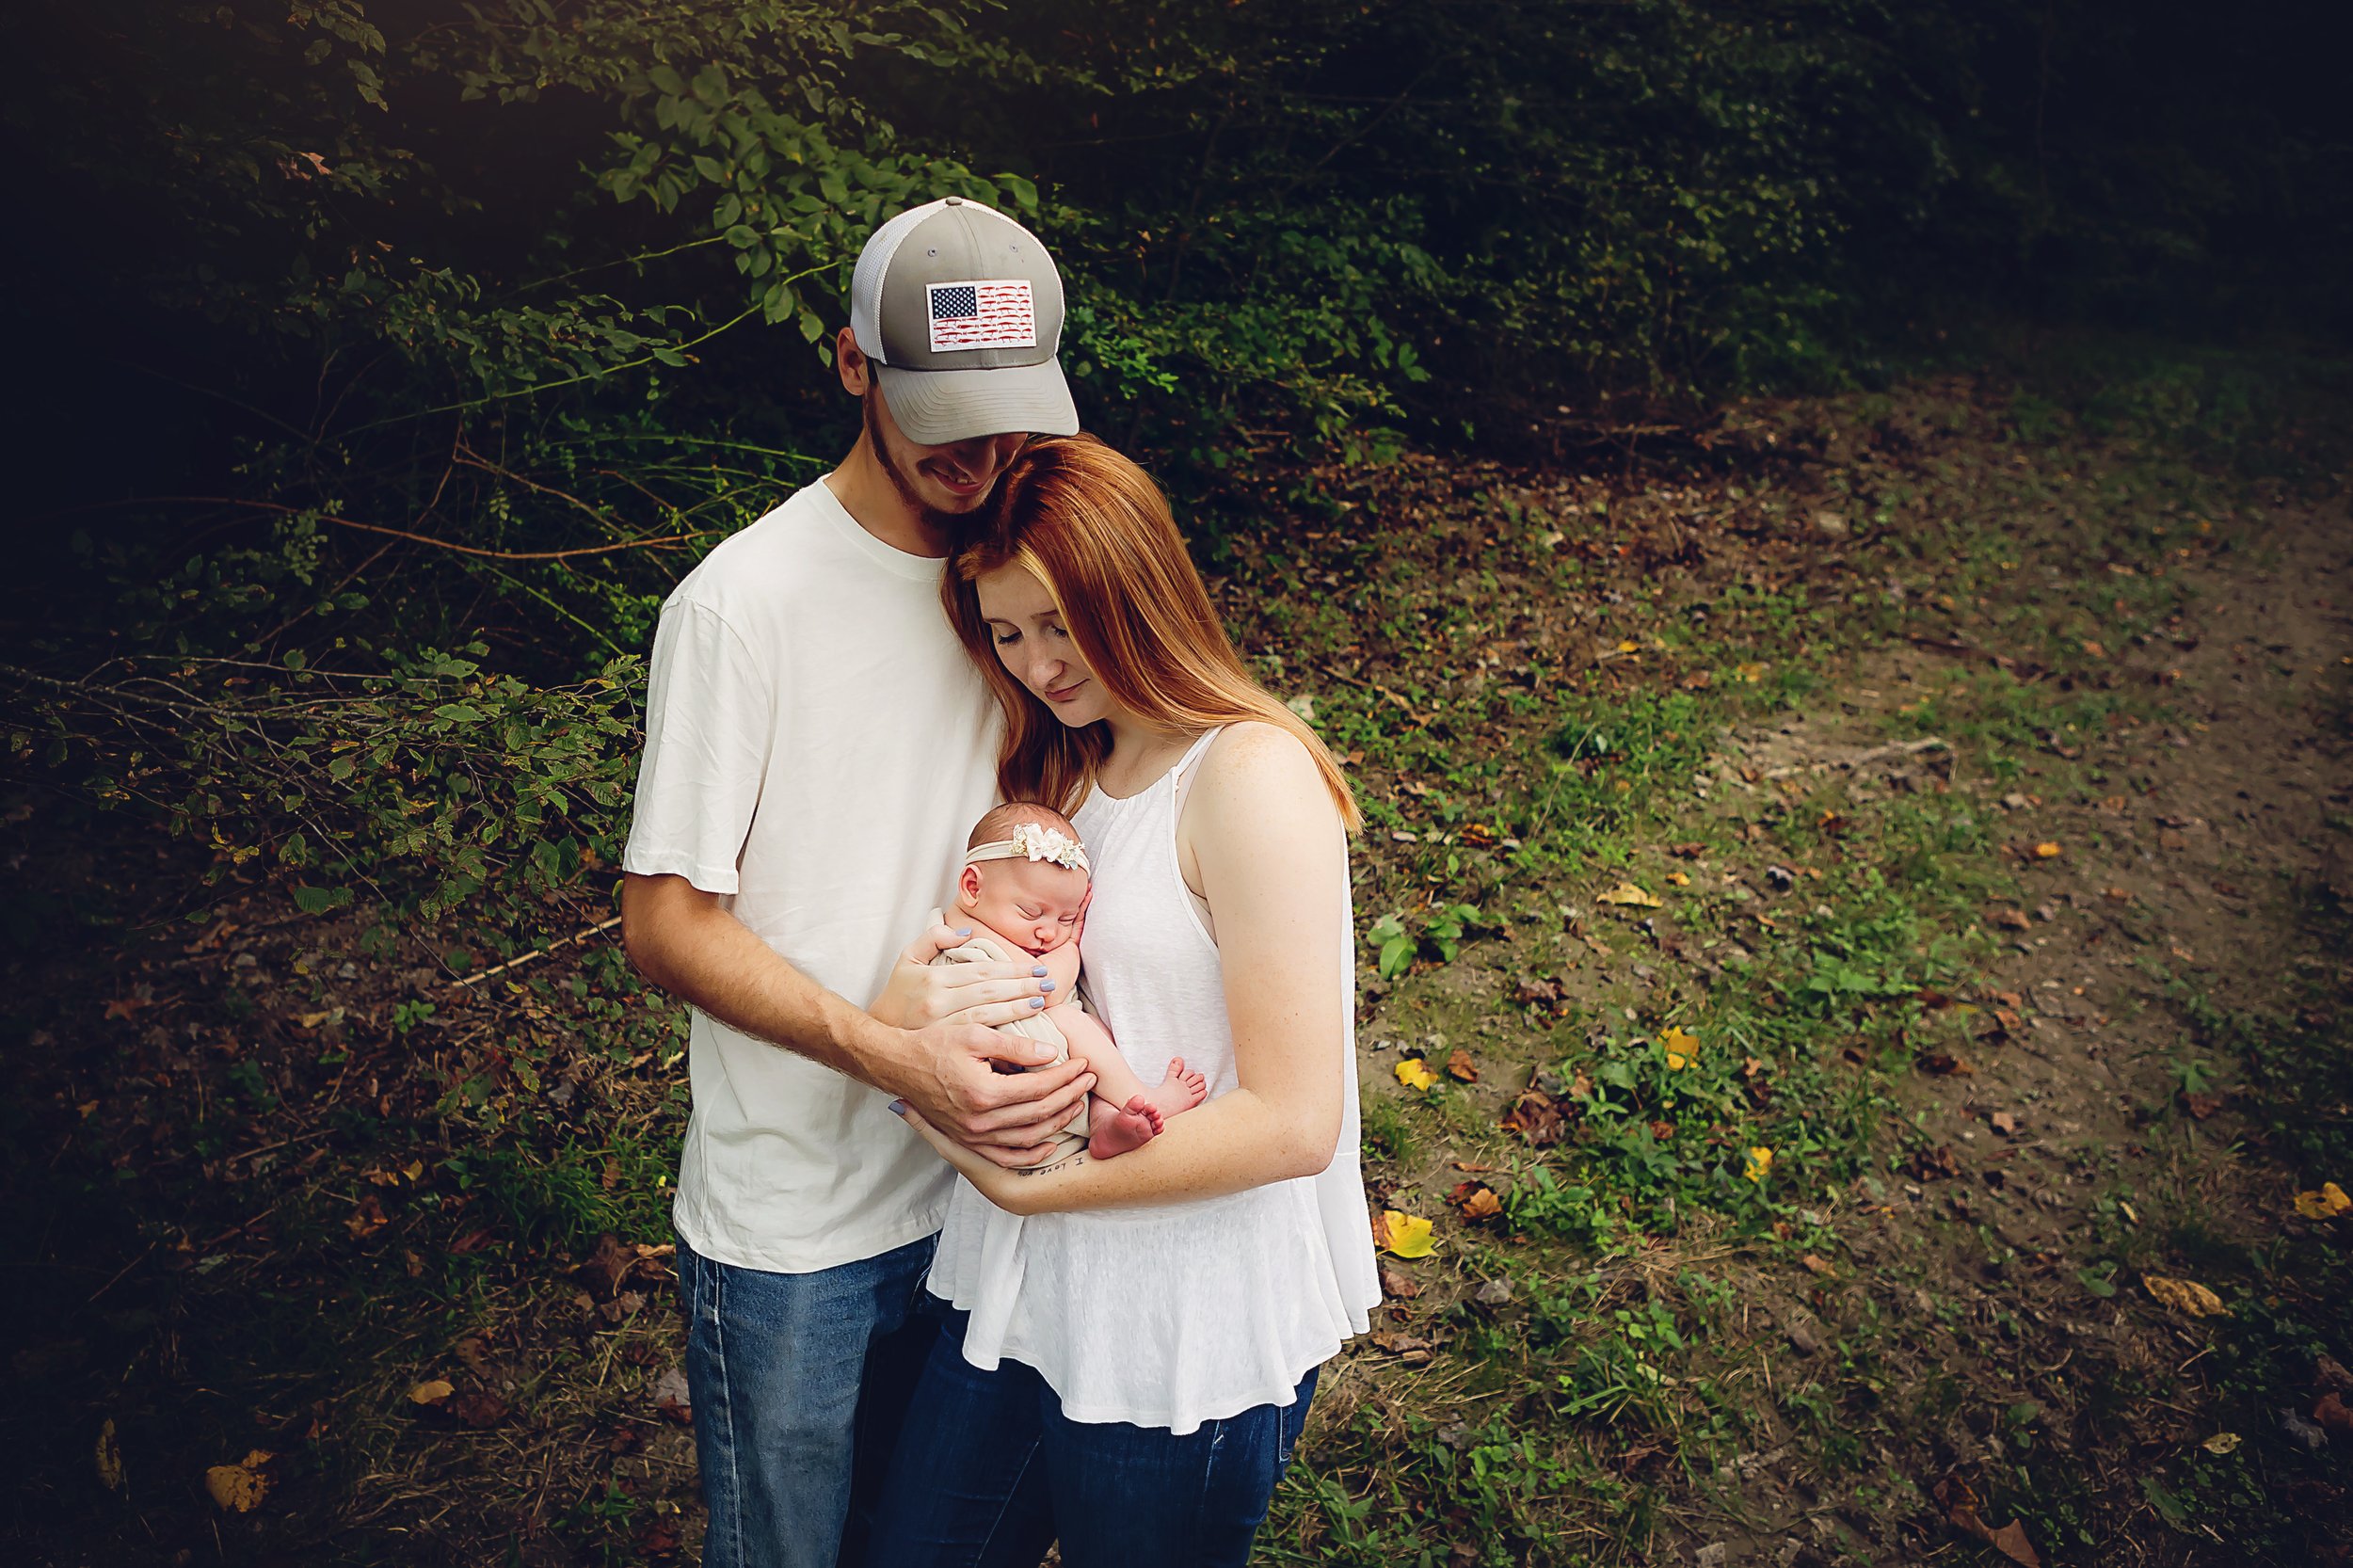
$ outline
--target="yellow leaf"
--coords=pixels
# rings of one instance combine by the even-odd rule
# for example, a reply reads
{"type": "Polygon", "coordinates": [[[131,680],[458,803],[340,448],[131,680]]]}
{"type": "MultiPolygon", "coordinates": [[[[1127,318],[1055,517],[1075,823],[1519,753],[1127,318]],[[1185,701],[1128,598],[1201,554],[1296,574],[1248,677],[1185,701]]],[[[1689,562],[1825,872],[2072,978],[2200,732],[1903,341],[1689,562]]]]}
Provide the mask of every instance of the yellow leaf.
{"type": "Polygon", "coordinates": [[[409,1390],[408,1397],[412,1403],[422,1407],[435,1406],[454,1395],[454,1386],[446,1380],[438,1378],[420,1383],[409,1390]]]}
{"type": "Polygon", "coordinates": [[[2294,1200],[2297,1212],[2307,1219],[2329,1220],[2353,1207],[2353,1201],[2335,1182],[2326,1182],[2318,1191],[2298,1192],[2294,1200]]]}
{"type": "Polygon", "coordinates": [[[1639,651],[1639,646],[1636,642],[1629,640],[1622,640],[1617,646],[1617,651],[1622,654],[1631,654],[1639,651]]]}
{"type": "Polygon", "coordinates": [[[1756,683],[1766,671],[1767,665],[1760,663],[1742,663],[1736,667],[1736,673],[1742,681],[1748,683],[1756,683]]]}
{"type": "Polygon", "coordinates": [[[2200,1445],[2207,1452],[2219,1456],[2231,1453],[2240,1446],[2242,1439],[2240,1435],[2234,1432],[2224,1432],[2214,1434],[2200,1445]]]}
{"type": "Polygon", "coordinates": [[[2033,852],[2038,859],[2048,859],[2057,857],[2062,852],[2061,847],[2057,841],[2044,841],[2035,844],[2033,852]]]}
{"type": "Polygon", "coordinates": [[[226,1511],[242,1513],[250,1512],[260,1503],[269,1488],[269,1480],[261,1470],[275,1456],[268,1451],[254,1449],[237,1464],[211,1466],[206,1470],[206,1488],[217,1506],[226,1511]]]}
{"type": "Polygon", "coordinates": [[[1773,1150],[1768,1146],[1753,1146],[1749,1151],[1743,1174],[1745,1178],[1756,1183],[1762,1183],[1769,1173],[1774,1158],[1773,1150]]]}
{"type": "Polygon", "coordinates": [[[95,1463],[101,1483],[109,1491],[120,1491],[123,1481],[123,1466],[115,1421],[109,1417],[103,1424],[95,1447],[95,1463]]]}
{"type": "Polygon", "coordinates": [[[1382,1250],[1401,1258],[1417,1258],[1428,1256],[1435,1249],[1432,1235],[1433,1222],[1426,1218],[1415,1217],[1391,1208],[1383,1213],[1379,1240],[1382,1250]]]}
{"type": "Polygon", "coordinates": [[[1397,1064],[1394,1070],[1400,1081],[1409,1087],[1418,1090],[1428,1090],[1437,1082],[1436,1075],[1431,1070],[1424,1060],[1418,1057],[1402,1060],[1397,1064]]]}
{"type": "Polygon", "coordinates": [[[1689,1058],[1673,1050],[1667,1052],[1665,1057],[1666,1064],[1671,1071],[1682,1071],[1689,1065],[1689,1058]]]}
{"type": "Polygon", "coordinates": [[[1661,1044],[1672,1052],[1688,1054],[1695,1050],[1699,1044],[1697,1036],[1677,1026],[1671,1025],[1661,1033],[1661,1044]]]}
{"type": "Polygon", "coordinates": [[[2195,1318],[2230,1315],[2229,1310],[2212,1290],[2199,1283],[2145,1273],[2141,1281],[2152,1296],[2167,1306],[2195,1318]]]}
{"type": "Polygon", "coordinates": [[[1688,874],[1679,871],[1672,871],[1667,875],[1667,879],[1671,884],[1680,887],[1689,887],[1691,880],[1688,874]]]}
{"type": "Polygon", "coordinates": [[[1628,880],[1598,897],[1600,902],[1612,904],[1657,908],[1663,906],[1663,901],[1628,880]]]}

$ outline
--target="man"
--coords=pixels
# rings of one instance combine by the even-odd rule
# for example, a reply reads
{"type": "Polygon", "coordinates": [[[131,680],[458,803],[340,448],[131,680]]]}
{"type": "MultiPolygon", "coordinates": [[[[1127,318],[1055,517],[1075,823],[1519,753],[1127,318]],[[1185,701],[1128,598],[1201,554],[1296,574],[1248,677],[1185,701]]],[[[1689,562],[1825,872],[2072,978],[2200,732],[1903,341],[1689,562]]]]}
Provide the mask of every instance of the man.
{"type": "Polygon", "coordinates": [[[941,558],[1031,433],[1075,433],[1079,422],[1056,359],[1064,301],[1054,263],[1032,234],[984,205],[951,198],[898,215],[868,240],[854,272],[851,322],[835,343],[841,386],[863,404],[864,428],[843,464],[715,549],[665,602],[652,654],[646,732],[622,898],[624,943],[641,974],[693,1005],[689,1057],[693,1105],[674,1208],[696,1433],[710,1521],[703,1561],[713,1568],[789,1568],[856,1560],[867,1506],[932,1332],[911,1314],[944,1208],[950,1172],[885,1108],[901,1096],[960,1141],[1010,1166],[1037,1159],[1094,1080],[1077,1061],[1017,1075],[1053,1054],[992,1028],[1043,1006],[1044,968],[1028,965],[930,966],[962,934],[938,926],[903,950],[941,901],[971,823],[994,803],[999,715],[940,608],[941,558]]]}

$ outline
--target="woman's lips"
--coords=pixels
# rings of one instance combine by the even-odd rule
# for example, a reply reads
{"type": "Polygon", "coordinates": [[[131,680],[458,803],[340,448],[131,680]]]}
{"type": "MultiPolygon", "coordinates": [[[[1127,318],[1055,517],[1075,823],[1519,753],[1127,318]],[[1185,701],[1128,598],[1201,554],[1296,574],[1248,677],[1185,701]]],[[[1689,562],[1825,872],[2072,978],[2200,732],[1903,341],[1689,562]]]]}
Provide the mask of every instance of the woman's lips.
{"type": "Polygon", "coordinates": [[[1048,688],[1045,694],[1048,700],[1058,703],[1068,702],[1087,683],[1082,680],[1066,687],[1058,689],[1048,688]]]}

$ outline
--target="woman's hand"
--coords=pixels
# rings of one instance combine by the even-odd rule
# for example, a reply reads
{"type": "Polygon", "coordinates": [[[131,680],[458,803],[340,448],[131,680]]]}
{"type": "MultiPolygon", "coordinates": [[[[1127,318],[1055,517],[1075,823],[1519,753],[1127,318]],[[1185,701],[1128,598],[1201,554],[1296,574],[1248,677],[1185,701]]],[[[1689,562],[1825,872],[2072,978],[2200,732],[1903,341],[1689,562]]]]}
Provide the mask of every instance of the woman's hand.
{"type": "Polygon", "coordinates": [[[894,1101],[891,1108],[914,1130],[995,1206],[1017,1216],[1034,1211],[1024,1203],[1024,1188],[1033,1189],[1043,1174],[1007,1170],[943,1134],[904,1100],[894,1101]]]}
{"type": "Polygon", "coordinates": [[[936,921],[898,955],[883,990],[867,1010],[877,1019],[903,1029],[920,1031],[943,1022],[992,1028],[1037,1014],[1046,969],[1035,963],[935,964],[939,954],[963,943],[970,935],[970,928],[952,928],[936,921]]]}

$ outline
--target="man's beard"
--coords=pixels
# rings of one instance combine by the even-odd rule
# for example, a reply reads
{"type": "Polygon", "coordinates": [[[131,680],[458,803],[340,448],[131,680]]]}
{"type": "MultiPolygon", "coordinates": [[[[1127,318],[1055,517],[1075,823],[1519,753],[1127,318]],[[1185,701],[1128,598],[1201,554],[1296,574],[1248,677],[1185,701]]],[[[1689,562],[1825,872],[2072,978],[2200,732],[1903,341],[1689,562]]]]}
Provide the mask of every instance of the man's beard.
{"type": "Polygon", "coordinates": [[[977,506],[967,512],[943,511],[925,503],[916,488],[912,478],[896,461],[886,440],[876,407],[882,395],[878,384],[873,384],[861,400],[861,416],[869,444],[888,479],[908,505],[918,513],[927,526],[936,530],[952,543],[960,539],[981,507],[977,506]]]}

